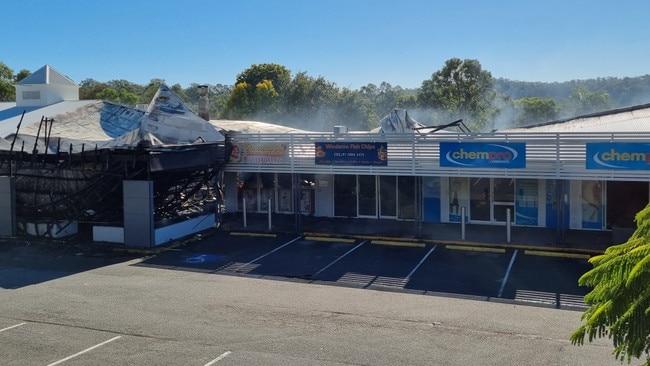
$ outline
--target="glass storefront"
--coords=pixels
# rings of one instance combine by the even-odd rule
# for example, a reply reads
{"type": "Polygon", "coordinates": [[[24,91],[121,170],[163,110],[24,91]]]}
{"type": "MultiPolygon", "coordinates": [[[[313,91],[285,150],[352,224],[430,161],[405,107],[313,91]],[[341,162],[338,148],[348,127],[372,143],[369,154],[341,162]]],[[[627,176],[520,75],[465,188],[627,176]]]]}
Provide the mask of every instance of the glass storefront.
{"type": "Polygon", "coordinates": [[[267,212],[270,202],[272,212],[285,213],[291,213],[296,211],[295,204],[297,198],[299,208],[302,213],[308,214],[313,213],[314,205],[314,185],[315,179],[313,174],[301,174],[297,175],[296,189],[299,189],[298,198],[295,197],[294,183],[293,181],[294,175],[281,173],[237,173],[237,180],[238,189],[237,196],[238,199],[237,208],[240,211],[244,210],[244,204],[247,212],[267,212]]]}
{"type": "Polygon", "coordinates": [[[417,203],[416,186],[417,178],[409,176],[399,176],[338,175],[334,177],[334,215],[341,217],[395,218],[412,220],[416,218],[416,209],[417,203]]]}

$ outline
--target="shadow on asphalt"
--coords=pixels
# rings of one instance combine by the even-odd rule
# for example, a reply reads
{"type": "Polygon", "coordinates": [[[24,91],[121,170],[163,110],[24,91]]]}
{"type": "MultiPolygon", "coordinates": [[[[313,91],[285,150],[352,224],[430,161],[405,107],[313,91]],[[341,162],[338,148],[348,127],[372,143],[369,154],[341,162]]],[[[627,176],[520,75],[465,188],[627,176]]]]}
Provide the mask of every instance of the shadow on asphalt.
{"type": "Polygon", "coordinates": [[[127,253],[116,252],[114,248],[100,245],[83,245],[72,243],[40,242],[25,240],[2,240],[0,244],[0,289],[18,289],[22,287],[38,284],[86,271],[131,260],[138,257],[127,253]]]}

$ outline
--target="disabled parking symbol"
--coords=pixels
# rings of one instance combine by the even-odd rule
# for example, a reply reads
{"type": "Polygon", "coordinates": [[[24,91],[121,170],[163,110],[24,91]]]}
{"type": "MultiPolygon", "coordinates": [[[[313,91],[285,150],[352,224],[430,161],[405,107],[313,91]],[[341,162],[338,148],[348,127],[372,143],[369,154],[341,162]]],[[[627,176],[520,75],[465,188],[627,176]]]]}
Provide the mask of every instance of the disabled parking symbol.
{"type": "Polygon", "coordinates": [[[193,264],[198,264],[208,262],[212,262],[217,260],[222,257],[221,256],[212,254],[201,254],[196,256],[187,258],[184,263],[193,264]]]}

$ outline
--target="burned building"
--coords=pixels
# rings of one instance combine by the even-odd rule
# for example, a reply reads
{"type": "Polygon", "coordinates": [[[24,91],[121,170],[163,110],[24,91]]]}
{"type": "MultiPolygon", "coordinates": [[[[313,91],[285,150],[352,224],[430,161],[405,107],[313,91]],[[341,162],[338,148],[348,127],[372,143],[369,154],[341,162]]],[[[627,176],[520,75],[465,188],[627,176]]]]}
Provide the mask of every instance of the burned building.
{"type": "Polygon", "coordinates": [[[199,217],[203,228],[214,225],[219,197],[217,177],[229,154],[225,136],[213,125],[193,113],[184,102],[165,85],[161,86],[149,105],[142,109],[99,100],[79,101],[77,86],[68,78],[46,65],[18,83],[16,103],[0,103],[0,176],[2,180],[1,197],[4,235],[35,235],[53,237],[65,236],[78,231],[80,225],[92,228],[95,240],[121,241],[134,246],[152,246],[187,234],[188,230],[173,226],[199,217]],[[130,229],[130,223],[138,223],[130,229]]]}

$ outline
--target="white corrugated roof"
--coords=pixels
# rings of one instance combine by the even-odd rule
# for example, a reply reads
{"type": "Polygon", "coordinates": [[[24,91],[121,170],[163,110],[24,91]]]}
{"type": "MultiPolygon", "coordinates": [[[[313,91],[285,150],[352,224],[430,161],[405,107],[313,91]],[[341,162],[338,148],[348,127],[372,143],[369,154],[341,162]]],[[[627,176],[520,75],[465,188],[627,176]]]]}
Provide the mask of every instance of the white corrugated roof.
{"type": "Polygon", "coordinates": [[[263,122],[239,120],[210,120],[211,124],[225,131],[250,134],[265,133],[275,134],[294,133],[305,133],[309,131],[263,122]]]}
{"type": "Polygon", "coordinates": [[[42,107],[16,107],[16,102],[6,103],[0,103],[0,137],[5,137],[16,132],[17,127],[20,122],[23,111],[25,114],[21,126],[21,131],[25,128],[32,124],[39,124],[43,116],[44,117],[50,118],[56,115],[62,114],[79,108],[100,102],[99,100],[81,100],[77,101],[65,101],[42,107]]]}
{"type": "Polygon", "coordinates": [[[569,132],[592,133],[613,132],[650,132],[650,104],[618,109],[599,113],[576,117],[564,120],[551,122],[533,126],[516,128],[505,130],[502,132],[569,132]]]}

